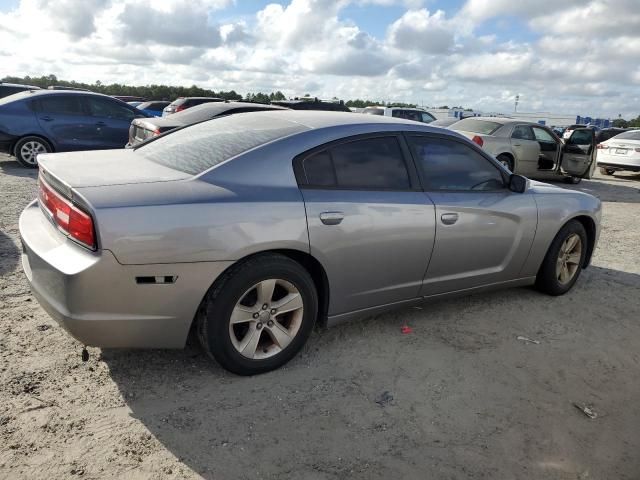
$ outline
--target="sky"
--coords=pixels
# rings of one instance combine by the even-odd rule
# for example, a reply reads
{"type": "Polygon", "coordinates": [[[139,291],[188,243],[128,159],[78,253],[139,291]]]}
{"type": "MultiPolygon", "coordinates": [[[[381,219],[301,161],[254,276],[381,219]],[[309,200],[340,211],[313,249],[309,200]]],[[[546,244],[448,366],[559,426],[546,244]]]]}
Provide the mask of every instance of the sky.
{"type": "Polygon", "coordinates": [[[0,76],[37,76],[53,74],[62,79],[93,83],[197,85],[215,90],[235,90],[239,93],[281,91],[290,97],[308,94],[322,98],[366,99],[410,102],[427,106],[458,105],[484,112],[512,112],[516,94],[520,96],[519,111],[631,118],[640,116],[640,0],[294,0],[277,2],[241,0],[0,0],[0,76]]]}

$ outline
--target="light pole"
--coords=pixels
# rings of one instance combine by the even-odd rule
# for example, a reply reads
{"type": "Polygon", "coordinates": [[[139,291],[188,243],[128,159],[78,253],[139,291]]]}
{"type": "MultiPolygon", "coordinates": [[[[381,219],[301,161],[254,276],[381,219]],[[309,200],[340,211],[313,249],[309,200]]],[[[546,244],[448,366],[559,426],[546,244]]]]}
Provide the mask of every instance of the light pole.
{"type": "Polygon", "coordinates": [[[518,93],[515,97],[514,113],[517,112],[517,108],[519,101],[519,99],[520,97],[518,93]]]}

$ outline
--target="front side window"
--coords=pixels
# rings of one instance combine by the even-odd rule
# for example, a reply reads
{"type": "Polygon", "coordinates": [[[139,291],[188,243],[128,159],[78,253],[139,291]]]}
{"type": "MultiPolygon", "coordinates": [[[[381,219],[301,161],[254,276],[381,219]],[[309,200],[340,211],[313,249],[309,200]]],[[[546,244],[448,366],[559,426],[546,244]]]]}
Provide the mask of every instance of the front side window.
{"type": "Polygon", "coordinates": [[[385,190],[411,190],[409,175],[398,140],[394,137],[377,137],[349,142],[332,147],[306,158],[303,163],[307,182],[310,186],[354,189],[385,190]]]}
{"type": "Polygon", "coordinates": [[[131,121],[135,116],[132,110],[120,104],[101,98],[95,98],[89,97],[87,99],[90,111],[92,116],[126,120],[131,121]]]}
{"type": "Polygon", "coordinates": [[[439,138],[423,137],[410,137],[410,145],[422,171],[426,189],[430,191],[490,191],[504,188],[504,182],[499,169],[483,156],[471,147],[457,141],[439,138]]]}
{"type": "Polygon", "coordinates": [[[421,112],[422,122],[425,123],[430,123],[434,121],[436,119],[432,115],[426,112],[421,112]]]}
{"type": "Polygon", "coordinates": [[[43,113],[63,115],[84,115],[84,113],[81,98],[77,96],[72,96],[53,95],[40,98],[40,107],[43,113]]]}
{"type": "Polygon", "coordinates": [[[536,140],[541,142],[556,143],[556,141],[550,133],[545,130],[541,128],[535,127],[533,127],[533,130],[536,140]]]}

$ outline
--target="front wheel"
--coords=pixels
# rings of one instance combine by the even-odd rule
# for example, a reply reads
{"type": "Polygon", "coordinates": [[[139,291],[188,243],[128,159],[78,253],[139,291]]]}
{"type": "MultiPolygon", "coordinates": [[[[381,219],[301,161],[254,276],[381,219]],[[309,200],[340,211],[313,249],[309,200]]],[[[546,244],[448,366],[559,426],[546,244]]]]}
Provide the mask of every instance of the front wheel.
{"type": "Polygon", "coordinates": [[[588,244],[586,231],[582,223],[576,220],[572,220],[561,229],[554,239],[543,261],[536,278],[536,288],[545,293],[556,296],[564,294],[570,290],[577,280],[584,264],[588,244]]]}
{"type": "Polygon", "coordinates": [[[573,176],[569,176],[564,178],[565,183],[575,185],[579,184],[582,180],[582,177],[573,176]]]}
{"type": "Polygon", "coordinates": [[[600,173],[604,175],[608,175],[609,176],[614,174],[615,170],[606,168],[604,167],[600,167],[600,173]]]}
{"type": "Polygon", "coordinates": [[[506,167],[509,171],[513,173],[514,171],[514,163],[513,159],[509,156],[505,154],[501,154],[496,157],[496,158],[502,165],[506,167]]]}
{"type": "Polygon", "coordinates": [[[197,321],[198,336],[205,351],[227,370],[240,375],[250,375],[262,373],[278,368],[294,357],[307,341],[316,319],[318,301],[314,283],[308,272],[298,263],[285,256],[277,254],[268,254],[249,259],[234,266],[217,281],[207,294],[199,310],[197,321]]]}
{"type": "Polygon", "coordinates": [[[19,163],[24,166],[30,168],[36,168],[38,164],[37,161],[37,155],[44,153],[50,153],[52,149],[49,143],[40,137],[32,136],[28,136],[19,140],[15,146],[14,153],[15,151],[15,156],[19,163]]]}

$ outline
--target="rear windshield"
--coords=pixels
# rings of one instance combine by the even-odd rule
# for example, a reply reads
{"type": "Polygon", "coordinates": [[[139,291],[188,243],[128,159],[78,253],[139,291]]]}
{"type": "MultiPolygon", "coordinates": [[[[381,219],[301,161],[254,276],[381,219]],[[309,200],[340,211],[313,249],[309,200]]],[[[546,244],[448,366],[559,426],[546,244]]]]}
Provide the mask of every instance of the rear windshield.
{"type": "Polygon", "coordinates": [[[567,130],[574,130],[580,128],[584,128],[587,126],[585,125],[574,124],[567,127],[567,130]]]}
{"type": "Polygon", "coordinates": [[[368,107],[364,109],[362,113],[375,115],[379,115],[383,116],[384,114],[384,109],[380,108],[370,107],[368,107]]]}
{"type": "Polygon", "coordinates": [[[179,130],[137,148],[136,153],[156,163],[193,175],[199,174],[220,163],[246,151],[274,140],[307,130],[307,127],[269,116],[255,115],[232,115],[201,123],[179,130]]]}
{"type": "Polygon", "coordinates": [[[640,140],[640,130],[633,130],[635,131],[630,131],[622,133],[621,133],[612,138],[615,140],[621,139],[634,140],[640,140]]]}
{"type": "Polygon", "coordinates": [[[453,130],[460,131],[464,131],[488,135],[492,134],[500,128],[502,124],[495,122],[470,118],[459,121],[448,127],[453,130]]]}

